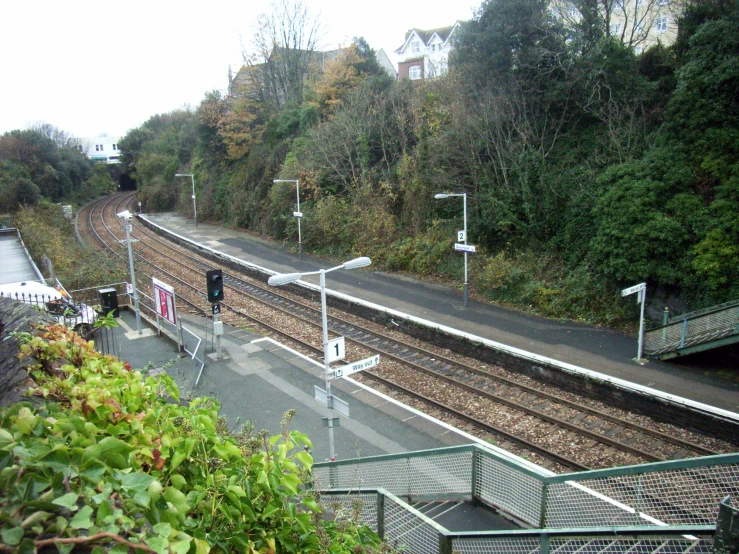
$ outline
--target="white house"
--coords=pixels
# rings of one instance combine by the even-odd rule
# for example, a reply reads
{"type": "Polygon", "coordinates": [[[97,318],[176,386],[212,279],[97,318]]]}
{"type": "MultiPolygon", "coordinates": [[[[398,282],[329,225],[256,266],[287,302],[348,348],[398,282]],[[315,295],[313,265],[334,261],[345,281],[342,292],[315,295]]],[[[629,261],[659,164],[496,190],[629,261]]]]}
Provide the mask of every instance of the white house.
{"type": "Polygon", "coordinates": [[[120,163],[120,152],[118,148],[118,143],[121,137],[105,136],[97,136],[95,137],[80,138],[80,150],[85,153],[87,157],[95,161],[104,161],[109,164],[113,164],[120,163]]]}
{"type": "Polygon", "coordinates": [[[423,30],[414,28],[406,32],[405,40],[402,46],[394,51],[398,56],[398,79],[407,78],[411,80],[430,79],[447,74],[448,68],[448,57],[452,47],[453,36],[464,22],[458,21],[451,26],[428,30],[423,30]]]}

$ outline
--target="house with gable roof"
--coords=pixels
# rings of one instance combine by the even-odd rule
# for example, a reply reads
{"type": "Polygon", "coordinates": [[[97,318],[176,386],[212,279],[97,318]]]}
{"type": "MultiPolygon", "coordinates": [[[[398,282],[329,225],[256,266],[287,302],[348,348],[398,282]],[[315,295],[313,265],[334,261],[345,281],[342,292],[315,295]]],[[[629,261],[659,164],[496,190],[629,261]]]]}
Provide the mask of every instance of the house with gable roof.
{"type": "Polygon", "coordinates": [[[435,29],[425,30],[414,28],[406,32],[405,40],[402,46],[394,51],[398,56],[398,79],[407,78],[411,80],[430,79],[444,75],[448,70],[448,57],[452,47],[452,42],[454,35],[465,22],[456,21],[454,25],[435,29]]]}

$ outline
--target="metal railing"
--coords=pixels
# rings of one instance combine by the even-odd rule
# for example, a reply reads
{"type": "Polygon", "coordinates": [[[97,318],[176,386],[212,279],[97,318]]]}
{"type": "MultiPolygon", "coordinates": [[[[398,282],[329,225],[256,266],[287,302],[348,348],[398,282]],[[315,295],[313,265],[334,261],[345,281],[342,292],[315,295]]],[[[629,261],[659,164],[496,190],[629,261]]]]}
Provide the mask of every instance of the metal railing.
{"type": "Polygon", "coordinates": [[[502,531],[452,531],[441,525],[397,496],[382,488],[361,490],[332,490],[321,493],[320,499],[324,517],[335,521],[348,520],[367,525],[392,547],[411,554],[493,554],[525,554],[558,552],[605,553],[629,552],[712,553],[715,525],[650,526],[645,525],[626,527],[586,527],[506,530],[502,531]]]}
{"type": "MultiPolygon", "coordinates": [[[[523,527],[538,529],[534,534],[499,532],[493,536],[468,533],[454,541],[454,549],[463,552],[495,552],[499,550],[475,550],[474,546],[459,548],[458,543],[466,541],[473,545],[479,542],[497,541],[504,552],[538,552],[544,535],[562,541],[572,539],[563,530],[575,528],[580,532],[586,529],[635,529],[628,540],[634,540],[643,528],[664,530],[669,526],[681,529],[664,534],[677,542],[688,527],[703,534],[715,524],[720,501],[728,495],[739,496],[739,453],[559,475],[552,475],[477,445],[466,445],[442,449],[315,464],[313,471],[316,487],[320,492],[341,489],[359,492],[380,488],[407,501],[450,499],[467,499],[482,503],[523,527]]],[[[405,527],[404,518],[416,519],[415,512],[406,510],[405,516],[397,515],[397,525],[405,527]]]]}
{"type": "Polygon", "coordinates": [[[182,325],[182,342],[185,352],[190,355],[192,362],[193,377],[192,386],[194,390],[197,387],[205,365],[202,353],[200,353],[200,359],[197,354],[201,351],[202,339],[182,325]]]}
{"type": "Polygon", "coordinates": [[[120,306],[128,306],[128,296],[126,292],[126,287],[127,283],[122,282],[105,285],[74,290],[73,290],[68,293],[74,298],[91,306],[95,306],[100,304],[99,290],[107,288],[115,288],[119,307],[120,306]]]}
{"type": "Polygon", "coordinates": [[[73,329],[85,339],[90,338],[94,330],[93,326],[97,318],[97,314],[93,308],[83,302],[75,301],[70,298],[61,295],[57,296],[43,294],[1,292],[0,297],[9,298],[32,306],[49,315],[59,323],[73,329]]]}
{"type": "MultiPolygon", "coordinates": [[[[193,389],[197,387],[205,365],[203,353],[203,340],[190,330],[181,325],[181,320],[177,317],[177,324],[173,324],[157,314],[154,298],[147,295],[139,290],[139,306],[143,316],[154,322],[160,335],[164,331],[183,348],[185,352],[190,356],[192,364],[193,378],[192,385],[193,389]]],[[[133,306],[133,302],[129,294],[129,305],[133,306]]]]}
{"type": "Polygon", "coordinates": [[[739,334],[739,300],[672,318],[664,325],[650,330],[645,333],[644,351],[646,355],[656,357],[667,353],[686,348],[695,347],[701,344],[722,339],[739,334]]]}
{"type": "Polygon", "coordinates": [[[14,214],[0,214],[0,229],[16,229],[16,219],[14,214]]]}

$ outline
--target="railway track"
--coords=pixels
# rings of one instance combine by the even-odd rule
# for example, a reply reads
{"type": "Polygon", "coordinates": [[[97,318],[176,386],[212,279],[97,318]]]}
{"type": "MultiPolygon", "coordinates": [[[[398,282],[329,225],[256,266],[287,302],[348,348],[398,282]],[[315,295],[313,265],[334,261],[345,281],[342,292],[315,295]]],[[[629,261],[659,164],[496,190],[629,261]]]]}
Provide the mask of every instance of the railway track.
{"type": "MultiPolygon", "coordinates": [[[[380,352],[384,360],[377,370],[363,373],[359,380],[370,380],[428,411],[463,424],[483,437],[570,469],[586,469],[718,453],[732,450],[731,446],[700,436],[683,437],[680,430],[665,431],[665,425],[635,420],[647,418],[633,416],[533,383],[526,383],[527,379],[477,361],[456,357],[352,316],[333,312],[329,318],[329,331],[345,336],[350,346],[347,353],[353,359],[380,352]]],[[[258,325],[265,334],[276,334],[317,358],[322,359],[320,310],[297,297],[232,272],[223,272],[229,303],[222,304],[229,319],[258,325]]],[[[160,238],[139,224],[134,224],[135,251],[138,259],[145,261],[152,273],[178,283],[179,299],[201,312],[205,312],[204,293],[190,283],[201,282],[204,271],[215,267],[212,262],[160,238]]],[[[120,195],[90,208],[88,226],[111,251],[116,250],[108,243],[119,240],[124,232],[120,224],[103,222],[133,199],[133,195],[120,195]]]]}

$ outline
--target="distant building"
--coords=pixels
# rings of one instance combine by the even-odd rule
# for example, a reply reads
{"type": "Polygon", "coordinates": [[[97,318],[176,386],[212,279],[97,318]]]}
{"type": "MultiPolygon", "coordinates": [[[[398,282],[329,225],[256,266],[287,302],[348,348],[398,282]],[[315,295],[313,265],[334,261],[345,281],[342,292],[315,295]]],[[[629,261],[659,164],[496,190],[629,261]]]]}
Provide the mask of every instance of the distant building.
{"type": "Polygon", "coordinates": [[[382,48],[378,51],[377,51],[375,56],[379,65],[386,71],[391,78],[397,80],[398,74],[397,70],[395,66],[385,51],[382,48]]]}
{"type": "MultiPolygon", "coordinates": [[[[262,82],[263,78],[255,74],[264,69],[265,64],[243,65],[236,74],[233,73],[230,65],[228,71],[228,91],[230,95],[241,95],[243,90],[248,90],[253,84],[255,79],[262,82]]],[[[339,48],[331,50],[313,52],[311,55],[316,70],[322,73],[325,69],[326,63],[337,59],[341,53],[347,50],[347,48],[339,48]]],[[[385,70],[390,77],[397,80],[397,72],[392,62],[384,50],[383,48],[375,52],[375,57],[381,68],[385,70]]],[[[291,50],[275,47],[270,55],[270,61],[275,55],[279,55],[282,52],[291,52],[291,50]]]]}
{"type": "Polygon", "coordinates": [[[105,162],[109,164],[113,164],[120,163],[120,152],[118,148],[118,144],[121,137],[105,136],[98,136],[94,137],[79,138],[79,149],[89,158],[94,161],[105,162]]]}
{"type": "MultiPolygon", "coordinates": [[[[683,0],[621,0],[614,2],[597,3],[606,27],[604,33],[632,48],[636,54],[640,54],[643,50],[658,43],[667,46],[673,43],[677,36],[677,15],[682,8],[683,0]]],[[[553,13],[567,24],[574,25],[580,21],[581,15],[577,5],[571,0],[552,0],[551,6],[553,13]]]]}
{"type": "Polygon", "coordinates": [[[406,78],[412,80],[432,79],[444,75],[448,72],[448,59],[454,35],[465,22],[457,21],[454,25],[435,29],[423,30],[414,28],[407,31],[403,45],[394,51],[399,56],[398,69],[398,79],[406,78]]]}

